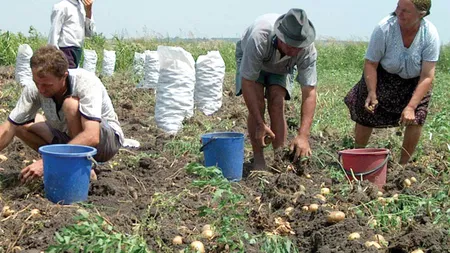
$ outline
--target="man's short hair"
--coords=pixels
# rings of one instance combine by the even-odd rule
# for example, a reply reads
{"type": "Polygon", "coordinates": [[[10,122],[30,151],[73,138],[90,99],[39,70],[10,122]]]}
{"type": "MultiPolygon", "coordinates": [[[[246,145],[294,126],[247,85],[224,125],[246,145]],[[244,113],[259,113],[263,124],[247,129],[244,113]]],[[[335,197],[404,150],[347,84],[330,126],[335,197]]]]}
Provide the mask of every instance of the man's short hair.
{"type": "Polygon", "coordinates": [[[63,52],[56,47],[52,45],[47,45],[42,47],[35,51],[35,52],[31,58],[30,63],[31,68],[36,71],[39,76],[43,76],[48,74],[52,74],[56,77],[63,77],[68,70],[68,61],[63,52]]]}

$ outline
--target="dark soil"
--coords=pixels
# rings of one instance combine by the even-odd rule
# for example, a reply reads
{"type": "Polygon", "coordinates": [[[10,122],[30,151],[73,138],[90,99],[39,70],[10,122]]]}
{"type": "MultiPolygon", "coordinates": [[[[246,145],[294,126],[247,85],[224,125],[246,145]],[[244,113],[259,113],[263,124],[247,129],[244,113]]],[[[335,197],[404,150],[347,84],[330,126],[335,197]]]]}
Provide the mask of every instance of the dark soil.
{"type": "MultiPolygon", "coordinates": [[[[112,161],[101,165],[98,180],[91,183],[87,202],[92,210],[100,214],[113,224],[117,231],[131,234],[144,217],[152,217],[161,225],[156,229],[140,228],[149,247],[159,252],[161,243],[171,246],[172,237],[182,235],[188,243],[194,239],[201,226],[209,222],[199,215],[199,208],[210,200],[210,192],[206,189],[201,189],[196,192],[190,186],[195,176],[187,174],[185,167],[188,163],[201,161],[200,156],[187,153],[176,157],[166,151],[164,146],[176,137],[166,135],[156,128],[153,118],[154,91],[136,90],[127,81],[120,80],[107,84],[126,136],[140,141],[141,147],[137,149],[122,149],[112,161]],[[163,213],[153,206],[161,193],[180,197],[179,201],[169,205],[174,211],[163,213]]],[[[338,193],[344,188],[348,188],[348,182],[331,179],[325,167],[337,164],[331,156],[322,156],[322,164],[315,161],[291,163],[292,157],[286,152],[275,158],[270,150],[266,151],[272,161],[277,161],[278,170],[252,171],[247,159],[251,157],[247,148],[243,181],[233,184],[235,191],[244,195],[248,204],[248,219],[244,226],[248,232],[255,235],[267,232],[289,236],[302,252],[379,252],[375,248],[366,249],[364,243],[375,234],[384,234],[369,227],[367,219],[359,217],[348,208],[377,198],[378,189],[369,182],[364,182],[344,196],[338,193]],[[333,210],[345,211],[347,218],[338,224],[328,224],[325,217],[333,210]],[[330,188],[332,193],[324,201],[316,198],[324,186],[330,188]],[[316,213],[304,212],[301,207],[316,203],[321,207],[316,213]],[[347,236],[353,232],[358,232],[361,236],[360,240],[348,241],[347,236]],[[292,214],[284,214],[287,207],[293,207],[292,214]],[[279,225],[280,218],[289,224],[279,225]],[[293,169],[286,169],[290,163],[293,169]]],[[[52,203],[44,198],[42,181],[22,186],[17,178],[19,171],[34,159],[39,159],[39,155],[16,139],[10,146],[1,152],[9,159],[1,163],[0,180],[0,209],[7,205],[16,212],[7,218],[0,217],[0,252],[4,252],[42,250],[54,243],[54,233],[68,224],[73,224],[73,218],[80,205],[59,206],[52,203]],[[37,217],[29,218],[31,210],[37,208],[42,213],[37,217]]],[[[405,227],[398,232],[384,235],[390,244],[380,252],[409,252],[421,246],[427,252],[448,252],[450,245],[448,234],[423,218],[421,223],[405,227]]],[[[416,184],[413,188],[403,189],[403,179],[413,176],[420,182],[429,177],[423,165],[416,165],[403,169],[390,164],[387,183],[384,190],[386,195],[413,192],[418,195],[426,189],[426,184],[416,184]]],[[[231,87],[225,87],[223,108],[214,116],[218,122],[225,119],[234,121],[233,131],[246,132],[246,111],[242,97],[234,97],[231,87]]],[[[312,147],[325,146],[333,155],[336,151],[336,143],[342,142],[338,136],[326,135],[312,138],[312,147]]],[[[197,115],[184,123],[205,129],[205,116],[197,115]]],[[[177,138],[189,138],[197,144],[200,138],[182,130],[177,138]]],[[[204,242],[208,249],[223,249],[222,245],[214,241],[204,242]]],[[[248,244],[245,252],[259,252],[257,245],[248,244]]],[[[212,127],[211,131],[223,131],[231,129],[221,129],[212,127]]],[[[439,183],[440,177],[428,179],[439,183]]],[[[174,247],[172,251],[177,252],[183,247],[174,247]]],[[[162,197],[170,204],[170,199],[162,197]]]]}

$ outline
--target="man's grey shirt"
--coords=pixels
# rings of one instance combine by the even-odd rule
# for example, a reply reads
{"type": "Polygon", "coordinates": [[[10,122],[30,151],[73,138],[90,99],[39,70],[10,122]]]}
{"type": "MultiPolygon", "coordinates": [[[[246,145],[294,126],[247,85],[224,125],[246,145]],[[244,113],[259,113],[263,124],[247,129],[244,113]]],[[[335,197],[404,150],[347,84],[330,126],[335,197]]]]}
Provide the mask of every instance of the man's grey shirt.
{"type": "Polygon", "coordinates": [[[241,77],[251,81],[257,81],[261,70],[271,73],[278,74],[292,74],[295,66],[297,66],[298,75],[296,79],[301,85],[314,86],[317,84],[317,73],[316,69],[317,53],[314,43],[305,48],[296,56],[291,57],[287,56],[281,57],[278,49],[274,48],[273,41],[275,36],[274,27],[275,22],[280,15],[278,14],[267,14],[258,17],[250,27],[248,27],[241,39],[237,44],[236,53],[237,67],[239,68],[241,77]]]}

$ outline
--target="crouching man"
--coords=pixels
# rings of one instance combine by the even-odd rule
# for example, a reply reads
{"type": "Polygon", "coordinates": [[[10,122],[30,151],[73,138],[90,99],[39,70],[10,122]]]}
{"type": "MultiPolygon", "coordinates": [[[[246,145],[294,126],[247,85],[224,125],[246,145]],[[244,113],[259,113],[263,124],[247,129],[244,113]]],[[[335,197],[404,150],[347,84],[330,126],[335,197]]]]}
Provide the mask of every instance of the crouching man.
{"type": "MultiPolygon", "coordinates": [[[[5,122],[0,125],[0,150],[2,150],[17,136],[29,146],[35,150],[44,145],[53,144],[76,144],[89,146],[97,148],[97,155],[93,158],[100,162],[108,161],[117,153],[123,142],[124,136],[110,98],[103,84],[94,74],[81,69],[68,69],[68,62],[64,54],[54,46],[49,45],[41,48],[36,51],[30,61],[34,85],[25,86],[15,107],[5,122]],[[34,118],[41,107],[47,121],[34,123],[34,118]]],[[[43,176],[43,163],[42,158],[23,169],[20,175],[21,181],[24,183],[43,176]]],[[[95,176],[93,170],[90,176],[95,176]]]]}

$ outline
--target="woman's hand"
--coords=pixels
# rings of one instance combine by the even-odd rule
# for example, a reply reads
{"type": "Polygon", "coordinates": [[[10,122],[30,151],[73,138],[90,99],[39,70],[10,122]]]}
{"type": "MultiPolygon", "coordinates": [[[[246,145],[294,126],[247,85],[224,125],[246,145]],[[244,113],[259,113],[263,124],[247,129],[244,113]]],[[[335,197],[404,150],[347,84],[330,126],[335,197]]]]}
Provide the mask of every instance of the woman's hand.
{"type": "Polygon", "coordinates": [[[373,114],[378,104],[378,102],[377,97],[375,92],[370,92],[367,97],[365,103],[365,109],[371,113],[373,114]]]}
{"type": "Polygon", "coordinates": [[[415,111],[412,107],[406,106],[408,107],[405,107],[401,115],[400,124],[408,126],[410,125],[414,125],[416,124],[415,119],[415,111]]]}

